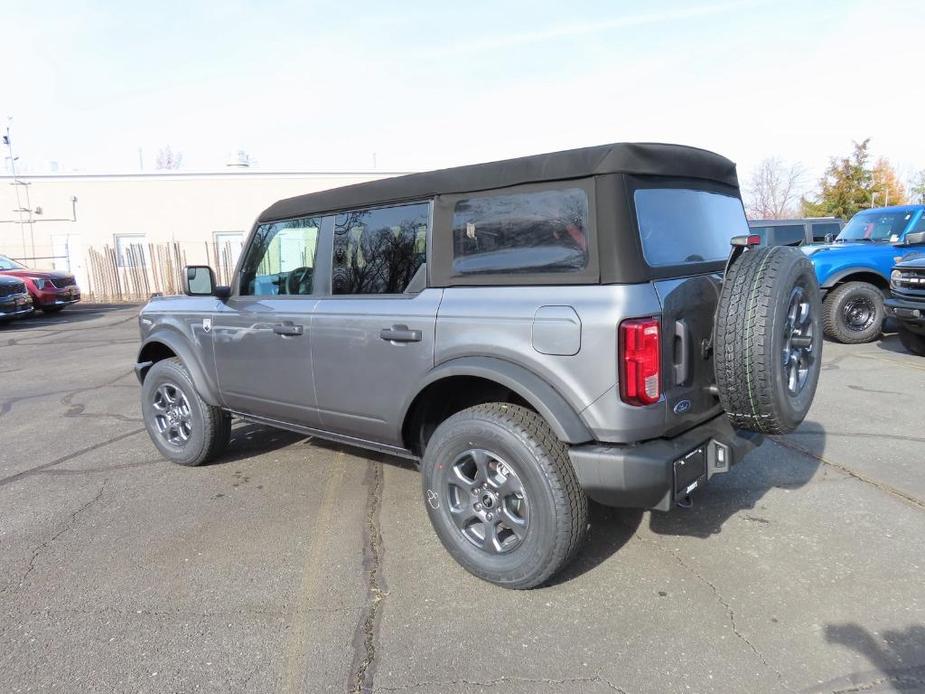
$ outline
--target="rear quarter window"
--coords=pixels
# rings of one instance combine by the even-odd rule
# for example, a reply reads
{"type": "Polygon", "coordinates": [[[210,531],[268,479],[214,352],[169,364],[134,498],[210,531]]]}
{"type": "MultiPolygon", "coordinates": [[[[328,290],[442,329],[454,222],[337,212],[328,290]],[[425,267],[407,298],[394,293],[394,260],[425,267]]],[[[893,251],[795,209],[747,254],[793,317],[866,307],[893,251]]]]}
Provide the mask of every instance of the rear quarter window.
{"type": "Polygon", "coordinates": [[[452,227],[453,252],[452,269],[455,275],[470,275],[508,273],[567,273],[585,271],[589,262],[589,204],[587,192],[579,188],[558,189],[496,195],[474,196],[458,200],[453,208],[452,227]]]}
{"type": "Polygon", "coordinates": [[[728,256],[730,239],[734,236],[747,234],[749,230],[741,201],[737,196],[702,190],[683,188],[639,188],[634,193],[633,199],[644,257],[650,266],[671,266],[724,260],[728,256]]]}

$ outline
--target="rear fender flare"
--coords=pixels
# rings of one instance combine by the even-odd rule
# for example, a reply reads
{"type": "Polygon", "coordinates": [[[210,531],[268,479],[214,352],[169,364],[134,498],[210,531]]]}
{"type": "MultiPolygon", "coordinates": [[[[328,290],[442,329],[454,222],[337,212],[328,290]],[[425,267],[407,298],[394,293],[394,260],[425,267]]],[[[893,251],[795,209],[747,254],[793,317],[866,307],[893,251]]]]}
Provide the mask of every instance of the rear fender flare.
{"type": "Polygon", "coordinates": [[[456,376],[467,376],[478,377],[495,382],[509,389],[527,401],[546,421],[560,440],[572,444],[585,443],[593,440],[593,436],[574,409],[561,394],[539,376],[523,367],[501,359],[490,357],[460,357],[441,364],[434,368],[413,395],[404,403],[402,421],[409,416],[412,405],[419,394],[430,385],[444,378],[456,376]]]}

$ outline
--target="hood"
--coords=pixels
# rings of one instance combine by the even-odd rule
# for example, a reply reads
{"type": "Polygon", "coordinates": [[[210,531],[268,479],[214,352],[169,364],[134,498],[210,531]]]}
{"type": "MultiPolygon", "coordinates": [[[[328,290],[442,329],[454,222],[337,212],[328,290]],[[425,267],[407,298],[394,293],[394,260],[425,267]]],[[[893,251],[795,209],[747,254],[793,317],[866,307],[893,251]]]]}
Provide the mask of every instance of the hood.
{"type": "Polygon", "coordinates": [[[925,251],[921,252],[915,252],[906,257],[909,259],[903,259],[903,261],[897,264],[896,268],[905,269],[925,269],[925,251]]]}
{"type": "Polygon", "coordinates": [[[27,269],[7,270],[0,271],[3,275],[26,278],[31,277],[43,279],[61,279],[73,277],[72,273],[63,271],[49,270],[38,270],[25,268],[27,269]]]}
{"type": "Polygon", "coordinates": [[[891,248],[892,244],[885,242],[840,242],[834,243],[806,244],[799,247],[807,256],[811,257],[819,253],[826,252],[840,253],[847,252],[851,252],[856,253],[860,248],[864,253],[872,249],[891,248]]]}
{"type": "Polygon", "coordinates": [[[18,285],[22,283],[20,279],[16,277],[4,275],[0,275],[0,286],[18,285]]]}

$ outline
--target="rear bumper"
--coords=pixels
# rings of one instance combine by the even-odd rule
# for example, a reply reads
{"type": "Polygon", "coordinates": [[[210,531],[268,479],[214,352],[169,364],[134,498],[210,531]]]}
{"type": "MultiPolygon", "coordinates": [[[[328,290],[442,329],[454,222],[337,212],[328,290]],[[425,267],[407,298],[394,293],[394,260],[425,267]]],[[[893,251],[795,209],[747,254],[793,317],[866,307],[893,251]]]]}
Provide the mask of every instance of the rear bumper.
{"type": "Polygon", "coordinates": [[[894,297],[885,300],[884,304],[887,315],[894,317],[905,324],[921,327],[925,327],[925,302],[919,301],[912,301],[894,297]]]}
{"type": "Polygon", "coordinates": [[[633,445],[590,444],[574,446],[569,449],[569,455],[582,488],[592,500],[607,506],[656,509],[666,511],[672,508],[676,499],[700,487],[714,474],[725,472],[763,441],[763,435],[734,429],[724,413],[671,439],[657,439],[633,445]]]}

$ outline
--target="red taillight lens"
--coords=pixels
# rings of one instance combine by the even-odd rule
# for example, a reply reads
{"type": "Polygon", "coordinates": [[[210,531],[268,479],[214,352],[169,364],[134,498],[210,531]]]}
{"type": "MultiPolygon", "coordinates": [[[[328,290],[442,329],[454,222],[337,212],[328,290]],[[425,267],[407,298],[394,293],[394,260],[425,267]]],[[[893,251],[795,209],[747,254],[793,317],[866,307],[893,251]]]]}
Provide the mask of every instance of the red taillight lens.
{"type": "Polygon", "coordinates": [[[620,364],[620,383],[621,399],[628,404],[640,406],[653,404],[658,401],[661,393],[660,358],[660,329],[658,319],[653,318],[625,320],[619,326],[620,364]]]}

